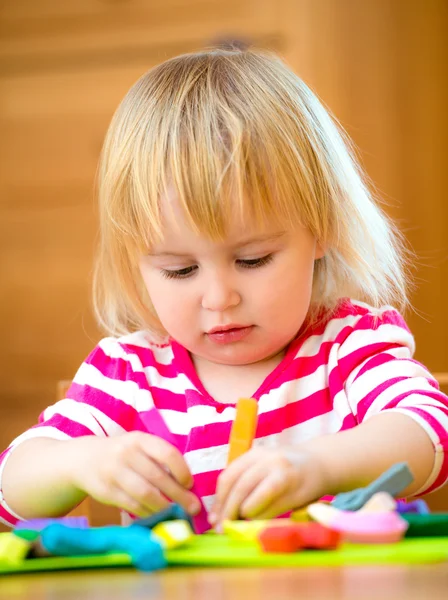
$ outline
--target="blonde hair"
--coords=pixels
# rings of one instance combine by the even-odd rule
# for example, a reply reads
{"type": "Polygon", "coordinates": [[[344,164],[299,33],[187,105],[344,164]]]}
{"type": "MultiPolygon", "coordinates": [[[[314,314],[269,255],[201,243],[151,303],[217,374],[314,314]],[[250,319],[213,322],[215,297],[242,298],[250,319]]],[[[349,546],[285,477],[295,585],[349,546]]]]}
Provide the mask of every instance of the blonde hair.
{"type": "Polygon", "coordinates": [[[385,304],[406,305],[406,280],[402,237],[373,199],[349,142],[311,90],[275,55],[260,50],[215,49],[179,56],[167,61],[144,74],[128,92],[114,115],[104,143],[98,174],[100,237],[94,277],[94,307],[99,324],[110,334],[119,335],[143,328],[161,336],[165,333],[150,302],[139,273],[138,259],[161,235],[160,198],[172,184],[193,228],[213,239],[224,238],[229,215],[236,212],[260,225],[266,218],[287,225],[301,224],[307,227],[326,250],[325,256],[316,262],[309,318],[333,309],[341,297],[351,297],[378,307],[385,304]]]}

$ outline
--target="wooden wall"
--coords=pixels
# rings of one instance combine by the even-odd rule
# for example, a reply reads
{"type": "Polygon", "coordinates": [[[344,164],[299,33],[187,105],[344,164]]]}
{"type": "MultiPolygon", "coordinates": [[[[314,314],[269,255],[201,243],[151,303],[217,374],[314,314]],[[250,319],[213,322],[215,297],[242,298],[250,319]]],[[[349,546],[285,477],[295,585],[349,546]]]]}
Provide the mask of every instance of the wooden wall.
{"type": "Polygon", "coordinates": [[[448,222],[446,150],[448,127],[447,38],[448,6],[445,0],[225,0],[132,0],[117,2],[102,0],[18,0],[0,3],[0,240],[1,313],[0,448],[36,419],[38,413],[54,399],[57,380],[71,377],[99,337],[90,310],[90,277],[96,226],[93,185],[101,142],[114,109],[131,84],[149,67],[179,53],[194,50],[222,37],[240,37],[280,52],[335,113],[358,145],[361,159],[392,216],[398,219],[418,257],[416,265],[417,287],[413,295],[415,311],[407,316],[417,340],[417,357],[435,371],[448,371],[448,319],[445,300],[448,296],[448,222]]]}

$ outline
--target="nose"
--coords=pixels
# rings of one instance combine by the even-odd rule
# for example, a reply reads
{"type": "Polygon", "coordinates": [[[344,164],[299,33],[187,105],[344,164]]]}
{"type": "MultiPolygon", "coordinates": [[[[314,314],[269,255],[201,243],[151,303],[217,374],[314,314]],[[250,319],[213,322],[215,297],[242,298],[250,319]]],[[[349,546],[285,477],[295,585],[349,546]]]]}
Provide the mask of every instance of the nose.
{"type": "Polygon", "coordinates": [[[222,312],[229,308],[237,306],[241,300],[240,294],[232,283],[223,276],[221,275],[216,275],[209,278],[205,283],[205,288],[202,297],[202,307],[207,310],[219,312],[222,312]]]}

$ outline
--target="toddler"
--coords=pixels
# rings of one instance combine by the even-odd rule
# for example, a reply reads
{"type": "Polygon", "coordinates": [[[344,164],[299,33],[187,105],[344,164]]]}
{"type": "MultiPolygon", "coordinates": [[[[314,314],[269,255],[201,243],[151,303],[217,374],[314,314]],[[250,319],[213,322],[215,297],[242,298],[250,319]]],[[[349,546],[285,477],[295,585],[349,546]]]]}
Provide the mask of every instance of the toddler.
{"type": "Polygon", "coordinates": [[[106,137],[99,170],[100,239],[94,282],[94,306],[99,323],[108,334],[81,365],[65,398],[43,412],[37,425],[16,438],[0,457],[0,519],[13,526],[20,519],[65,515],[87,495],[141,518],[176,501],[193,515],[203,515],[201,531],[228,518],[271,518],[321,498],[368,484],[394,463],[406,460],[416,479],[403,496],[423,495],[443,485],[448,477],[448,400],[426,368],[413,359],[414,341],[400,313],[407,305],[403,246],[400,235],[372,198],[346,139],[311,90],[274,55],[256,50],[216,49],[176,57],[149,71],[131,88],[115,114],[106,137]],[[254,397],[258,403],[258,424],[253,448],[225,469],[230,430],[239,397],[254,397]],[[164,436],[155,425],[161,416],[169,434],[164,436]]]}

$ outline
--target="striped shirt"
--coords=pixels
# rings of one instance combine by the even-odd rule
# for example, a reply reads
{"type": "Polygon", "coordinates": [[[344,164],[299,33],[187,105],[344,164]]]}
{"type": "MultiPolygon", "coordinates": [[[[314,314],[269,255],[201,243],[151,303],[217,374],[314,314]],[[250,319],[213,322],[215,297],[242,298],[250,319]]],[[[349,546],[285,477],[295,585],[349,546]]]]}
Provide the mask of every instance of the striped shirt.
{"type": "MultiPolygon", "coordinates": [[[[252,396],[258,401],[258,421],[254,446],[274,447],[302,443],[317,437],[352,428],[380,412],[391,411],[407,414],[424,428],[434,445],[435,459],[432,473],[417,494],[427,493],[443,485],[448,477],[448,398],[439,391],[437,383],[424,366],[413,359],[414,341],[404,320],[396,310],[388,306],[377,310],[359,302],[343,299],[337,309],[330,317],[291,342],[281,362],[266,378],[252,396]]],[[[212,505],[218,476],[225,467],[230,430],[235,414],[235,405],[219,403],[206,391],[196,373],[188,350],[172,340],[157,346],[147,332],[141,331],[123,337],[103,339],[80,367],[65,398],[47,409],[40,415],[38,424],[19,436],[0,456],[0,475],[8,454],[22,441],[39,436],[63,440],[86,435],[109,436],[145,429],[140,416],[152,410],[162,417],[169,430],[169,439],[181,450],[194,477],[194,491],[203,502],[203,512],[197,522],[201,531],[206,528],[206,512],[212,505]]],[[[20,517],[11,510],[0,495],[0,520],[13,525],[20,517]]]]}

